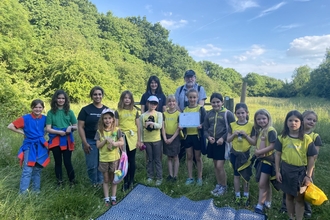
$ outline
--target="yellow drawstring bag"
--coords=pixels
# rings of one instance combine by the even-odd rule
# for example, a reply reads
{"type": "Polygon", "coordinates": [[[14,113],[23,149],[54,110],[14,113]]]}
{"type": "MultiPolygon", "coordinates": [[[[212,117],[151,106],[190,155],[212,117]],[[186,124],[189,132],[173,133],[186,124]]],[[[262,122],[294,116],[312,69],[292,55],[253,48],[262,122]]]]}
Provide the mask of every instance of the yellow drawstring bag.
{"type": "Polygon", "coordinates": [[[314,205],[321,205],[323,202],[328,200],[327,196],[324,193],[324,192],[315,185],[312,183],[310,183],[310,184],[307,188],[305,192],[304,199],[306,201],[314,205]]]}

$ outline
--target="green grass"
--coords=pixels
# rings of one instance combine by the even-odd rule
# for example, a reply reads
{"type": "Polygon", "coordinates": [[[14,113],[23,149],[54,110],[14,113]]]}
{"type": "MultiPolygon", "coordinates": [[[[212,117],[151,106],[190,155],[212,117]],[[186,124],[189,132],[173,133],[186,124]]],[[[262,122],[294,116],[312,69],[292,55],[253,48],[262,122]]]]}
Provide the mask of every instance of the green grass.
{"type": "MultiPolygon", "coordinates": [[[[43,171],[42,176],[42,192],[38,196],[32,194],[28,196],[24,197],[18,195],[18,191],[21,172],[16,156],[19,147],[22,141],[22,137],[6,129],[8,122],[2,121],[0,128],[0,170],[2,178],[0,180],[0,219],[88,219],[93,219],[104,213],[107,209],[103,203],[103,193],[102,189],[96,189],[91,186],[87,177],[84,154],[80,146],[80,140],[76,133],[76,149],[73,154],[73,161],[78,183],[74,188],[70,188],[66,185],[63,189],[56,189],[56,180],[54,172],[54,164],[53,160],[43,171]]],[[[306,109],[312,109],[318,113],[319,121],[316,130],[320,135],[324,143],[323,147],[321,148],[319,158],[316,165],[315,178],[314,182],[330,197],[330,178],[328,169],[330,166],[330,138],[327,132],[330,130],[329,112],[330,108],[330,102],[325,100],[301,98],[293,99],[278,99],[277,98],[247,98],[246,102],[249,108],[251,119],[256,110],[263,108],[267,109],[271,114],[273,118],[275,128],[280,132],[282,128],[285,115],[289,110],[296,109],[302,111],[306,109]]],[[[212,198],[210,192],[214,187],[215,183],[215,179],[212,161],[204,157],[204,166],[203,175],[204,183],[203,187],[187,186],[184,183],[187,176],[185,163],[180,165],[179,180],[174,184],[165,183],[159,187],[161,191],[170,196],[176,198],[181,196],[185,196],[195,201],[212,198]]],[[[214,204],[219,207],[230,206],[237,209],[242,208],[234,205],[233,178],[233,172],[227,161],[225,167],[227,173],[229,190],[227,194],[218,198],[214,198],[214,204]]],[[[281,205],[282,193],[273,191],[272,209],[267,212],[269,219],[287,219],[287,216],[279,213],[278,211],[281,205]]],[[[144,184],[146,173],[144,152],[137,151],[137,164],[136,181],[144,184]]],[[[330,206],[328,201],[322,205],[313,207],[313,219],[322,220],[329,219],[330,213],[330,206]]],[[[250,183],[251,205],[250,210],[257,203],[258,189],[257,184],[252,177],[250,183]]],[[[163,160],[163,175],[164,179],[168,175],[166,159],[164,155],[163,160]]],[[[123,199],[126,194],[118,190],[117,196],[119,200],[123,199]]],[[[79,112],[81,105],[73,105],[72,107],[76,114],[79,112]]],[[[110,103],[104,103],[112,107],[116,105],[110,103]]],[[[63,174],[66,173],[63,166],[63,174]]]]}

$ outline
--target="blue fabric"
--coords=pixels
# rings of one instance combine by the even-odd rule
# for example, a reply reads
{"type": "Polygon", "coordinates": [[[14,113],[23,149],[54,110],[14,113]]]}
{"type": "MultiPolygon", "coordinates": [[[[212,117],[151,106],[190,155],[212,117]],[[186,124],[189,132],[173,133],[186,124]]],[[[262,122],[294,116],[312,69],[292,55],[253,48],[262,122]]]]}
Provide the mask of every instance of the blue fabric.
{"type": "Polygon", "coordinates": [[[46,146],[47,142],[44,137],[44,128],[46,124],[46,117],[42,115],[42,117],[37,119],[32,117],[31,114],[23,116],[24,121],[24,125],[23,129],[25,136],[23,143],[18,152],[18,156],[22,163],[27,157],[27,164],[30,166],[34,166],[35,163],[39,163],[40,165],[45,166],[49,163],[49,158],[48,149],[44,146],[46,146]],[[27,150],[29,150],[27,154],[23,153],[27,150]]]}
{"type": "Polygon", "coordinates": [[[99,150],[96,146],[96,140],[86,138],[87,142],[91,147],[92,149],[89,154],[85,154],[86,163],[88,175],[90,180],[92,184],[99,184],[103,183],[103,177],[102,173],[98,170],[99,160],[99,150]]]}
{"type": "MultiPolygon", "coordinates": [[[[60,146],[65,146],[69,145],[67,143],[67,135],[69,135],[71,142],[74,142],[74,139],[73,132],[69,132],[71,133],[63,136],[60,136],[56,134],[50,134],[52,133],[47,134],[49,135],[49,145],[51,145],[53,139],[57,136],[59,136],[60,140],[60,146]]],[[[66,132],[67,128],[63,128],[61,129],[56,127],[52,127],[52,129],[57,130],[61,130],[65,132],[66,132]]]]}
{"type": "Polygon", "coordinates": [[[22,173],[20,183],[20,193],[23,194],[28,192],[28,189],[32,178],[32,191],[36,192],[40,192],[40,182],[42,167],[39,165],[33,166],[35,167],[28,166],[28,161],[29,149],[28,149],[24,151],[24,160],[22,169],[22,173]]]}
{"type": "Polygon", "coordinates": [[[190,220],[201,220],[199,219],[208,220],[220,219],[233,220],[264,220],[265,216],[257,214],[245,209],[238,210],[228,207],[224,207],[220,208],[215,206],[213,203],[213,199],[198,201],[192,201],[185,197],[176,198],[172,198],[164,194],[157,188],[140,185],[137,185],[124,199],[108,210],[104,214],[97,218],[98,220],[117,219],[138,219],[177,220],[181,220],[185,219],[190,220]]]}

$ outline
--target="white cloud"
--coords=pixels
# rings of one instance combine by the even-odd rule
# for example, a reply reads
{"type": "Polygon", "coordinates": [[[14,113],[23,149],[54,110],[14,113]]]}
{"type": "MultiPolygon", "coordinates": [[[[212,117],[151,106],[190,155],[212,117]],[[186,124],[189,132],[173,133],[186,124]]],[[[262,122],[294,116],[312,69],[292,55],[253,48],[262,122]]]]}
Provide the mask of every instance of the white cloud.
{"type": "Polygon", "coordinates": [[[164,28],[169,29],[175,29],[183,27],[189,22],[186,20],[175,21],[171,20],[161,20],[160,23],[164,28]]]}
{"type": "Polygon", "coordinates": [[[152,5],[146,5],[145,8],[149,13],[153,13],[152,5]]]}
{"type": "Polygon", "coordinates": [[[280,3],[271,7],[267,9],[262,11],[259,15],[251,19],[250,20],[250,21],[258,18],[264,17],[264,16],[269,14],[272,13],[272,12],[277,10],[286,4],[286,2],[280,2],[280,3]]]}
{"type": "Polygon", "coordinates": [[[166,16],[172,16],[173,13],[171,12],[163,12],[163,15],[166,16]]]}
{"type": "Polygon", "coordinates": [[[250,50],[248,50],[244,53],[240,55],[236,56],[234,56],[235,59],[241,61],[239,62],[245,61],[249,59],[256,59],[256,58],[264,53],[265,53],[265,49],[258,45],[252,45],[250,50]]]}
{"type": "Polygon", "coordinates": [[[297,24],[291,24],[289,25],[280,25],[276,26],[273,30],[277,32],[281,32],[288,31],[288,30],[302,26],[303,25],[297,24]]]}
{"type": "Polygon", "coordinates": [[[221,54],[222,49],[211,44],[208,44],[204,47],[196,48],[192,48],[189,52],[190,55],[197,57],[205,57],[220,56],[221,54]]]}
{"type": "Polygon", "coordinates": [[[234,8],[236,12],[242,12],[249,8],[255,7],[259,7],[258,3],[252,0],[229,0],[229,4],[234,8]]]}
{"type": "Polygon", "coordinates": [[[327,50],[325,49],[330,47],[330,35],[325,35],[321,36],[307,36],[294,39],[290,44],[290,48],[286,52],[288,56],[296,56],[308,58],[316,58],[323,57],[326,51],[327,50]]]}

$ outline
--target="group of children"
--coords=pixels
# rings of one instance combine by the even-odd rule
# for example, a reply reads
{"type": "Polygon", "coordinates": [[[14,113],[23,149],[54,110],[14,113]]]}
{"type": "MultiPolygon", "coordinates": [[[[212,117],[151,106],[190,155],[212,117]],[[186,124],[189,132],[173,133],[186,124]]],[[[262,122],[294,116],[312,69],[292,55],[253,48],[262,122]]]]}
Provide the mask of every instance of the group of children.
{"type": "MultiPolygon", "coordinates": [[[[255,213],[264,214],[264,209],[271,207],[272,188],[270,184],[274,185],[275,189],[281,189],[285,194],[287,211],[290,218],[302,219],[304,208],[303,194],[298,193],[301,186],[307,186],[311,181],[314,165],[319,148],[322,144],[319,135],[313,132],[317,119],[316,113],[312,111],[307,111],[302,114],[297,111],[290,111],[286,116],[282,133],[278,135],[272,124],[271,116],[266,109],[258,110],[254,115],[253,122],[249,122],[249,113],[247,105],[243,103],[236,104],[234,114],[225,108],[222,95],[218,93],[213,93],[210,98],[212,108],[207,114],[203,106],[198,105],[198,91],[191,89],[186,94],[189,104],[182,112],[199,112],[200,126],[185,128],[179,126],[179,112],[174,95],[169,95],[166,99],[167,110],[163,113],[156,110],[160,102],[156,96],[152,95],[148,97],[145,106],[146,111],[140,115],[134,107],[134,101],[133,94],[129,91],[124,91],[121,95],[117,110],[104,109],[99,120],[97,132],[95,138],[100,156],[99,170],[103,173],[103,187],[106,204],[110,204],[109,185],[113,180],[114,172],[117,169],[121,151],[127,151],[129,167],[128,172],[124,180],[123,191],[133,187],[136,166],[135,161],[136,149],[146,149],[147,165],[147,176],[146,183],[151,184],[155,180],[155,185],[161,185],[163,180],[162,163],[162,154],[167,155],[168,173],[167,181],[176,181],[178,177],[179,161],[178,155],[181,145],[185,147],[188,176],[184,184],[189,185],[195,184],[199,186],[203,186],[203,164],[201,151],[202,143],[201,137],[207,138],[207,157],[213,159],[216,182],[216,186],[210,193],[215,196],[222,196],[227,190],[227,177],[224,167],[227,142],[231,142],[232,146],[229,159],[234,171],[234,180],[235,202],[244,205],[249,205],[249,181],[252,175],[252,165],[256,167],[256,178],[259,185],[259,194],[258,203],[255,208],[255,213]],[[194,159],[197,167],[197,175],[196,182],[192,172],[194,159]],[[241,179],[243,179],[243,197],[240,191],[241,179]],[[254,153],[251,155],[252,146],[256,146],[254,153]]],[[[32,114],[26,115],[10,124],[7,128],[25,135],[23,145],[20,151],[23,164],[20,192],[26,191],[32,178],[34,191],[40,191],[40,175],[41,167],[46,166],[49,161],[47,147],[47,142],[43,139],[46,122],[46,117],[41,114],[44,107],[42,100],[34,100],[31,104],[32,114]]],[[[116,184],[112,184],[111,191],[111,204],[116,205],[116,184]]],[[[63,131],[71,133],[75,126],[75,121],[71,120],[72,128],[63,131]]]]}

